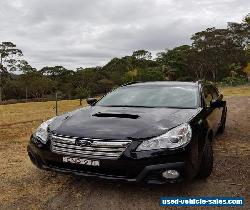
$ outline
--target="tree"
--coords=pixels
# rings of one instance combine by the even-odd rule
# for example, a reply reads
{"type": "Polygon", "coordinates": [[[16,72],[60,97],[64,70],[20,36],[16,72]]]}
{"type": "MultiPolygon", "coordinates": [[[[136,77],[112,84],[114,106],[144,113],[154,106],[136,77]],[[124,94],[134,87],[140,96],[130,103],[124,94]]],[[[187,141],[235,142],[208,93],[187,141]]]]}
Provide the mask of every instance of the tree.
{"type": "Polygon", "coordinates": [[[39,72],[46,77],[52,80],[54,84],[54,91],[58,91],[62,93],[61,96],[63,98],[71,98],[71,97],[73,90],[73,84],[75,72],[73,70],[69,70],[65,68],[62,66],[45,66],[47,67],[43,67],[39,72]]]}
{"type": "Polygon", "coordinates": [[[130,56],[124,56],[126,57],[118,58],[114,58],[110,61],[104,66],[103,65],[102,72],[101,70],[103,76],[107,79],[113,81],[115,85],[121,85],[123,82],[122,78],[126,73],[128,71],[133,68],[133,58],[130,56]]]}
{"type": "Polygon", "coordinates": [[[152,57],[151,53],[149,51],[143,50],[136,50],[138,51],[134,51],[132,55],[134,57],[139,60],[144,60],[142,59],[146,60],[150,60],[152,57]]]}
{"type": "Polygon", "coordinates": [[[137,80],[140,81],[161,81],[165,79],[164,76],[164,75],[161,68],[159,67],[154,67],[156,68],[152,68],[140,69],[138,72],[137,80]]]}
{"type": "Polygon", "coordinates": [[[192,46],[187,45],[183,45],[170,50],[166,50],[157,54],[157,56],[156,60],[162,67],[166,76],[170,79],[183,78],[189,76],[190,74],[188,63],[188,54],[190,53],[191,47],[192,46]]]}
{"type": "Polygon", "coordinates": [[[18,67],[21,72],[24,73],[28,73],[37,71],[35,67],[34,69],[26,60],[20,60],[18,67]]]}
{"type": "Polygon", "coordinates": [[[49,78],[43,75],[38,71],[34,70],[32,70],[19,75],[18,75],[17,79],[20,85],[20,89],[25,97],[26,98],[42,98],[45,96],[47,96],[54,93],[55,91],[55,83],[49,78]]]}
{"type": "Polygon", "coordinates": [[[228,23],[228,27],[229,33],[234,44],[238,47],[242,49],[246,49],[249,44],[250,40],[250,13],[247,15],[246,15],[241,23],[231,22],[228,23]]]}
{"type": "Polygon", "coordinates": [[[109,91],[113,88],[114,84],[114,82],[110,80],[106,79],[102,79],[98,81],[98,86],[101,87],[101,91],[99,92],[98,90],[98,93],[105,93],[109,91]]]}
{"type": "Polygon", "coordinates": [[[138,74],[138,70],[140,70],[136,68],[134,69],[133,69],[129,71],[124,75],[123,79],[124,83],[132,82],[136,81],[138,74]]]}
{"type": "Polygon", "coordinates": [[[82,107],[82,100],[85,98],[89,97],[90,93],[91,92],[87,89],[82,87],[78,87],[75,89],[76,95],[80,100],[80,104],[82,107]]]}
{"type": "Polygon", "coordinates": [[[18,57],[23,56],[22,51],[16,48],[16,45],[11,42],[4,42],[0,43],[0,103],[2,100],[2,90],[3,88],[2,75],[4,72],[13,71],[17,70],[17,67],[19,63],[18,57]]]}
{"type": "Polygon", "coordinates": [[[73,85],[75,88],[79,87],[83,89],[85,88],[86,89],[91,90],[91,93],[94,94],[100,93],[101,90],[102,92],[102,88],[98,83],[99,80],[104,79],[104,78],[99,69],[92,68],[88,68],[86,69],[78,69],[75,73],[73,77],[73,85]]]}
{"type": "Polygon", "coordinates": [[[199,79],[207,79],[215,81],[225,76],[229,75],[230,72],[228,66],[233,63],[240,63],[242,70],[246,63],[247,59],[246,57],[246,53],[244,49],[244,43],[243,43],[245,39],[241,38],[234,38],[242,36],[237,36],[235,29],[232,37],[232,30],[230,25],[227,29],[223,29],[209,28],[204,31],[198,32],[194,34],[191,38],[193,40],[191,57],[188,59],[192,59],[193,71],[195,71],[197,76],[199,75],[199,79]]]}
{"type": "Polygon", "coordinates": [[[42,74],[47,76],[51,78],[49,79],[56,80],[62,78],[62,77],[71,73],[73,72],[67,69],[62,66],[55,66],[51,67],[45,66],[47,67],[43,67],[40,71],[42,74]]]}

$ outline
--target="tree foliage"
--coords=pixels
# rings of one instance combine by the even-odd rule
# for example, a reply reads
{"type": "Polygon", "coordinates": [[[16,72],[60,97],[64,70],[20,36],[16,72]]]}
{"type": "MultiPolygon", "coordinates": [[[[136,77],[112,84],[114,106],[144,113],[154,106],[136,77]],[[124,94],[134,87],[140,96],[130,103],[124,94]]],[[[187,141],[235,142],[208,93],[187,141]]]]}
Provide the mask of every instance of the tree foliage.
{"type": "Polygon", "coordinates": [[[19,61],[18,57],[22,56],[22,52],[20,49],[16,48],[16,45],[11,42],[1,42],[0,45],[0,103],[2,100],[2,89],[4,88],[3,86],[4,84],[2,76],[3,76],[3,73],[8,73],[8,71],[15,71],[18,67],[19,61]]]}
{"type": "Polygon", "coordinates": [[[20,59],[22,55],[22,51],[17,48],[16,45],[10,42],[2,42],[0,45],[0,101],[3,88],[4,99],[38,98],[52,96],[56,92],[61,93],[61,98],[69,99],[74,98],[78,98],[82,99],[87,97],[105,93],[115,87],[129,82],[142,81],[169,80],[174,80],[189,81],[201,79],[206,80],[219,81],[233,85],[246,82],[246,66],[249,65],[250,51],[250,18],[248,14],[241,23],[235,23],[229,22],[227,28],[222,29],[213,27],[193,34],[191,38],[192,44],[179,46],[172,49],[167,49],[157,53],[155,58],[152,58],[152,53],[144,49],[136,50],[130,55],[119,58],[116,57],[110,60],[106,65],[89,68],[66,69],[64,66],[46,66],[39,70],[35,69],[26,61],[20,59]],[[19,70],[22,74],[15,74],[15,70],[19,70]]]}

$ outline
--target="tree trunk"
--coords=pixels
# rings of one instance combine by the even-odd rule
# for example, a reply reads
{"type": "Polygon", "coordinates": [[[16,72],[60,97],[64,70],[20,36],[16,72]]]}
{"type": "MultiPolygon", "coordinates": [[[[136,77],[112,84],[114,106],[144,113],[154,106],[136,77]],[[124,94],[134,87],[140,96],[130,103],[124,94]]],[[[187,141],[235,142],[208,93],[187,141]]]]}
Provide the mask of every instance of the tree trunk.
{"type": "Polygon", "coordinates": [[[2,88],[0,86],[0,104],[2,101],[2,88]]]}
{"type": "Polygon", "coordinates": [[[28,100],[28,90],[26,86],[25,91],[25,97],[27,103],[28,100]]]}
{"type": "Polygon", "coordinates": [[[0,102],[2,102],[2,79],[3,65],[3,59],[1,53],[0,56],[0,102]]]}
{"type": "Polygon", "coordinates": [[[2,85],[1,72],[0,73],[0,104],[2,101],[2,85]]]}
{"type": "Polygon", "coordinates": [[[0,102],[2,102],[2,67],[1,69],[2,65],[0,63],[0,102]]]}

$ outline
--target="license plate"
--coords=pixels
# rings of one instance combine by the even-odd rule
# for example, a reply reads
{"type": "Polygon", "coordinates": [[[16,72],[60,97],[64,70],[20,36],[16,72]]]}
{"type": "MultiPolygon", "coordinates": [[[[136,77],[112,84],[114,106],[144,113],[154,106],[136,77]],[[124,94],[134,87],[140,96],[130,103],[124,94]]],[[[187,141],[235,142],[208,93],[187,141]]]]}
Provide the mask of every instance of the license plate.
{"type": "Polygon", "coordinates": [[[92,160],[80,158],[74,157],[63,157],[63,162],[82,165],[96,166],[100,166],[100,161],[96,160],[92,160]]]}

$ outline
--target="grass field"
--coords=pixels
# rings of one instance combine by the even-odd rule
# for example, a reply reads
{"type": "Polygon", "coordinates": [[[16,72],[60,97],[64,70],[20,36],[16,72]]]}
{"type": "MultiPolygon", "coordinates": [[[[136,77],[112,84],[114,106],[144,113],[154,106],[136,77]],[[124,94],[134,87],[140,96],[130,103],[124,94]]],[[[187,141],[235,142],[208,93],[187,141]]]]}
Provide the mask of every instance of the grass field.
{"type": "MultiPolygon", "coordinates": [[[[210,196],[214,195],[225,196],[246,196],[249,191],[249,185],[247,179],[249,167],[246,163],[249,161],[250,152],[249,147],[250,132],[249,123],[250,118],[249,114],[248,105],[250,101],[250,86],[223,88],[221,90],[225,96],[228,104],[228,119],[225,133],[217,138],[214,146],[215,158],[215,164],[213,174],[208,180],[186,184],[156,188],[154,189],[128,185],[120,185],[104,182],[92,182],[70,176],[62,175],[39,170],[33,166],[27,155],[26,149],[30,134],[34,132],[39,124],[43,121],[55,116],[55,102],[35,102],[4,105],[0,105],[0,181],[0,209],[91,209],[132,209],[136,206],[141,209],[159,209],[159,200],[160,196],[210,196]]],[[[58,102],[59,113],[66,112],[80,107],[79,100],[66,100],[58,102]]],[[[86,101],[83,101],[83,105],[86,105],[86,101]]]]}
{"type": "Polygon", "coordinates": [[[223,87],[219,88],[221,92],[222,92],[224,96],[228,97],[229,96],[250,96],[250,87],[249,85],[247,86],[231,87],[223,87]]]}
{"type": "MultiPolygon", "coordinates": [[[[42,121],[47,119],[55,115],[55,103],[54,101],[50,101],[48,102],[37,102],[21,103],[5,105],[0,105],[0,118],[1,116],[0,126],[3,125],[8,125],[26,122],[29,121],[42,121]]],[[[58,108],[59,114],[68,111],[78,108],[80,108],[79,101],[80,100],[63,100],[58,102],[58,108]]],[[[86,101],[83,101],[83,105],[86,105],[86,101]]]]}

